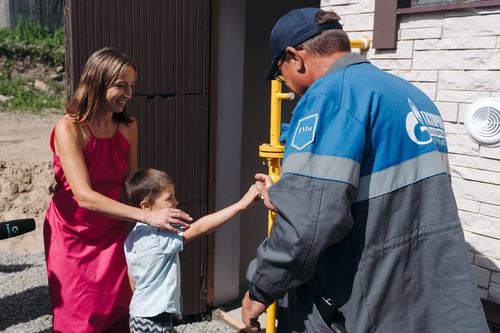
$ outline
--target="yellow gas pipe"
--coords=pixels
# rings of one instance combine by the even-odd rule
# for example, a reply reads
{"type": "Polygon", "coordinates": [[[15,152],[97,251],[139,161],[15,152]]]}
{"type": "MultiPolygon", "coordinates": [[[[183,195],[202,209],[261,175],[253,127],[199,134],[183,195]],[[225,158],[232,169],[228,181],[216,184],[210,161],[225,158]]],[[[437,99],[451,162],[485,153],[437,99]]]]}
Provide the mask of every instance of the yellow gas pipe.
{"type": "MultiPolygon", "coordinates": [[[[259,146],[259,156],[267,159],[268,170],[268,174],[275,183],[280,178],[281,168],[281,158],[283,157],[284,149],[283,145],[279,141],[281,125],[281,100],[293,100],[295,97],[292,92],[286,93],[282,93],[282,84],[276,80],[271,80],[271,87],[270,120],[270,144],[263,144],[259,146]]],[[[276,301],[266,309],[266,333],[275,333],[276,329],[276,301]]],[[[364,36],[357,40],[350,40],[351,47],[366,50],[370,48],[370,39],[364,36]]],[[[268,215],[268,235],[270,235],[275,218],[275,213],[269,210],[268,215]]]]}
{"type": "MultiPolygon", "coordinates": [[[[270,144],[263,144],[259,146],[259,156],[267,159],[268,173],[274,183],[279,179],[281,167],[281,158],[283,157],[284,147],[279,141],[281,122],[281,100],[291,100],[295,97],[293,93],[281,93],[282,84],[276,80],[271,80],[271,103],[270,108],[271,112],[270,123],[270,144]]],[[[274,333],[276,329],[275,318],[276,320],[276,301],[266,309],[266,333],[274,333]]],[[[268,235],[271,235],[271,229],[275,219],[275,213],[269,210],[268,215],[268,235]]]]}
{"type": "Polygon", "coordinates": [[[370,47],[371,41],[369,37],[365,36],[364,36],[359,39],[351,40],[350,41],[351,48],[357,48],[361,50],[368,50],[370,47]]]}

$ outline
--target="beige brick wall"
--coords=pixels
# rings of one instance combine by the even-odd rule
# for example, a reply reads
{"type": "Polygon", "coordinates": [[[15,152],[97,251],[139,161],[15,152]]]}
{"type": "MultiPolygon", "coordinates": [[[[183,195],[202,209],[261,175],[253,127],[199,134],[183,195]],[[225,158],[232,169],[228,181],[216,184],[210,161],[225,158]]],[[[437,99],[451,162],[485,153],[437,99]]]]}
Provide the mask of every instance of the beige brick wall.
{"type": "MultiPolygon", "coordinates": [[[[472,103],[484,97],[500,97],[500,6],[486,8],[402,15],[399,20],[398,42],[396,50],[369,50],[366,55],[372,63],[384,70],[403,77],[423,90],[438,106],[446,123],[453,186],[474,272],[481,297],[500,304],[500,148],[487,148],[474,143],[467,134],[463,121],[465,112],[472,103]]],[[[333,10],[341,16],[344,28],[352,40],[366,36],[371,39],[373,34],[374,0],[322,0],[321,5],[324,10],[333,10]]]]}

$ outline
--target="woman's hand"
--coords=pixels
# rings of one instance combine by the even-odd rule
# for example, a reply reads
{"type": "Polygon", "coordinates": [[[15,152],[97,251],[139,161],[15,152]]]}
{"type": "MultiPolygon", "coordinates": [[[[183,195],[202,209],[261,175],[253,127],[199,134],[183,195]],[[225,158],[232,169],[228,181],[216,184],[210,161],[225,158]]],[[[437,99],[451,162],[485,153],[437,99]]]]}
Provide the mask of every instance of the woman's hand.
{"type": "Polygon", "coordinates": [[[174,226],[181,226],[185,228],[189,228],[190,224],[185,222],[185,221],[189,222],[193,220],[188,214],[179,209],[175,208],[165,208],[165,209],[149,211],[146,217],[145,223],[151,226],[159,227],[164,228],[175,233],[181,232],[174,226]]]}
{"type": "Polygon", "coordinates": [[[270,199],[268,192],[268,188],[273,185],[273,181],[271,177],[267,175],[259,173],[255,175],[256,182],[255,185],[260,194],[260,198],[264,201],[264,205],[270,210],[274,212],[278,211],[277,210],[274,205],[271,204],[270,199]]]}

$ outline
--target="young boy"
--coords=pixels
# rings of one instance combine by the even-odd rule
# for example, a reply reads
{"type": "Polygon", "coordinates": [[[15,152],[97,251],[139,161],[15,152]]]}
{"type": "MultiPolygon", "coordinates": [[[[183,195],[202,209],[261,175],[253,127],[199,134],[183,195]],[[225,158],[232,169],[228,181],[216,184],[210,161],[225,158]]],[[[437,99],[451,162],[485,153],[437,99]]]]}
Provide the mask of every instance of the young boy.
{"type": "MultiPolygon", "coordinates": [[[[193,223],[186,230],[182,230],[177,234],[162,228],[154,227],[138,222],[125,241],[125,252],[129,275],[134,292],[130,306],[130,332],[172,332],[172,316],[180,317],[182,309],[180,289],[180,271],[179,252],[183,250],[184,243],[209,233],[227,222],[236,215],[250,206],[258,198],[259,192],[253,184],[246,194],[236,203],[215,213],[205,216],[193,223]]],[[[124,189],[126,199],[129,204],[147,210],[155,210],[165,208],[175,208],[178,204],[175,197],[174,184],[172,178],[164,172],[150,168],[138,170],[125,184],[124,189]]]]}

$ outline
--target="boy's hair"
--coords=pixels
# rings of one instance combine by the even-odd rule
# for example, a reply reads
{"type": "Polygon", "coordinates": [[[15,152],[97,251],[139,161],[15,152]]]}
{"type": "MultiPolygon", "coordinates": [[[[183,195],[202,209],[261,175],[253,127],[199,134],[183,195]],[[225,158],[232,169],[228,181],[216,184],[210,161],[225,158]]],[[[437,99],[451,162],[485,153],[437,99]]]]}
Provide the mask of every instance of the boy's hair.
{"type": "Polygon", "coordinates": [[[154,199],[170,185],[174,185],[172,177],[162,171],[150,168],[143,169],[140,169],[124,183],[124,195],[128,204],[136,207],[140,207],[140,203],[144,200],[151,204],[154,199]]]}

